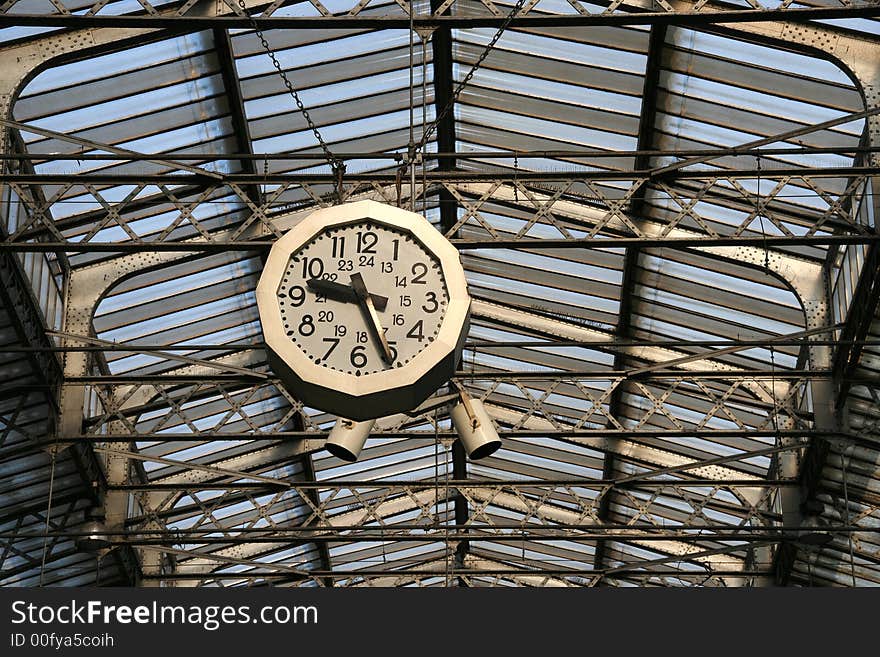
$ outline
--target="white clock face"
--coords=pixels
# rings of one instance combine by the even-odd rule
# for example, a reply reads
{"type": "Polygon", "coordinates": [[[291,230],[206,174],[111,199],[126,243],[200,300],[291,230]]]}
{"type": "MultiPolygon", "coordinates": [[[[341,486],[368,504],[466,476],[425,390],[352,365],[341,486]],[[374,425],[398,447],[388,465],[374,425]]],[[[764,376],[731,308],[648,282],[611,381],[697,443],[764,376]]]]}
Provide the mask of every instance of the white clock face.
{"type": "Polygon", "coordinates": [[[406,366],[438,336],[449,302],[449,295],[438,260],[408,232],[370,220],[325,229],[292,253],[284,271],[277,293],[283,329],[287,336],[315,365],[360,377],[406,366]]]}

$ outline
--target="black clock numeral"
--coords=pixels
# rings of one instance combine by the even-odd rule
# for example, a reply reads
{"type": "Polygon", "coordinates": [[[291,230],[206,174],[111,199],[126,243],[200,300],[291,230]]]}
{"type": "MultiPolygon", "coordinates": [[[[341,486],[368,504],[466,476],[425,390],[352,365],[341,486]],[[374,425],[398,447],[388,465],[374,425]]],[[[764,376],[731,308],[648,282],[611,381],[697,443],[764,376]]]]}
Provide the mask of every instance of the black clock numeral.
{"type": "Polygon", "coordinates": [[[395,347],[397,341],[388,341],[389,349],[391,353],[391,361],[392,363],[396,361],[398,356],[398,353],[395,347]]]}
{"type": "Polygon", "coordinates": [[[401,295],[399,298],[399,302],[401,307],[407,307],[411,306],[412,302],[411,297],[408,295],[401,295]]]}
{"type": "Polygon", "coordinates": [[[314,333],[315,329],[314,321],[312,315],[307,314],[303,316],[301,323],[298,328],[299,333],[304,337],[308,337],[314,333]]]}
{"type": "Polygon", "coordinates": [[[415,263],[412,267],[412,272],[413,276],[412,281],[411,279],[412,284],[426,284],[425,277],[428,271],[428,267],[423,263],[415,263]]]}
{"type": "Polygon", "coordinates": [[[323,355],[321,360],[326,361],[334,350],[338,346],[340,342],[340,338],[323,338],[322,342],[328,343],[332,343],[327,352],[323,355]]]}
{"type": "Polygon", "coordinates": [[[318,322],[333,322],[334,318],[334,314],[333,311],[322,311],[324,310],[318,312],[318,322]]]}
{"type": "Polygon", "coordinates": [[[344,252],[345,236],[332,236],[332,258],[344,258],[344,252]]]}
{"type": "Polygon", "coordinates": [[[394,239],[393,241],[392,239],[393,249],[393,260],[396,261],[398,260],[399,252],[399,246],[400,240],[398,239],[394,239]]]}
{"type": "Polygon", "coordinates": [[[337,336],[342,337],[346,336],[347,332],[347,327],[344,325],[334,325],[334,335],[337,336]]]}
{"type": "Polygon", "coordinates": [[[402,325],[405,323],[405,319],[403,314],[394,314],[392,320],[393,325],[398,326],[402,325]]]}
{"type": "Polygon", "coordinates": [[[366,343],[368,340],[368,335],[366,331],[357,331],[356,334],[356,342],[359,343],[366,343]]]}
{"type": "Polygon", "coordinates": [[[400,288],[407,288],[407,276],[395,276],[395,287],[400,288]]]}
{"type": "Polygon", "coordinates": [[[375,247],[378,241],[378,235],[371,231],[357,232],[357,252],[360,254],[375,254],[376,252],[375,247]]]}
{"type": "Polygon", "coordinates": [[[422,310],[427,313],[432,313],[436,312],[439,307],[439,303],[437,301],[437,297],[435,292],[431,291],[426,293],[426,304],[422,306],[422,310]]]}
{"type": "Polygon", "coordinates": [[[354,271],[354,264],[352,260],[339,259],[337,265],[337,269],[340,271],[354,271]]]}
{"type": "Polygon", "coordinates": [[[388,261],[383,261],[381,264],[381,272],[384,273],[392,273],[393,271],[393,266],[392,262],[388,261]]]}
{"type": "Polygon", "coordinates": [[[362,255],[359,256],[358,265],[360,267],[367,267],[365,266],[373,267],[375,263],[375,256],[370,256],[362,255]]]}
{"type": "Polygon", "coordinates": [[[350,362],[352,366],[358,369],[362,369],[367,365],[368,359],[365,353],[366,347],[362,345],[360,345],[353,348],[350,353],[350,362]]]}
{"type": "Polygon", "coordinates": [[[324,273],[324,264],[322,260],[318,258],[311,258],[304,257],[302,260],[303,265],[302,276],[305,279],[321,278],[324,273]]]}
{"type": "Polygon", "coordinates": [[[291,301],[291,305],[295,307],[302,305],[306,297],[305,289],[301,286],[292,286],[288,292],[288,296],[291,301]]]}
{"type": "Polygon", "coordinates": [[[424,341],[424,335],[423,320],[418,320],[406,335],[406,337],[416,339],[420,341],[424,341]]]}

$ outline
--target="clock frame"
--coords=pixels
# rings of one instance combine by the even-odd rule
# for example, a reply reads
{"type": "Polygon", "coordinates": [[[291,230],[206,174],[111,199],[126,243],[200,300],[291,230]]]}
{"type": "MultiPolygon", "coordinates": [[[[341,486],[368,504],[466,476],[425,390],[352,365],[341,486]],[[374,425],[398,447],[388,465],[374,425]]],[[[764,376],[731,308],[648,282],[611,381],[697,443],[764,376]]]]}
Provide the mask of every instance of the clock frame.
{"type": "Polygon", "coordinates": [[[285,387],[306,405],[353,420],[367,420],[413,409],[452,377],[459,362],[468,327],[470,304],[466,280],[457,249],[421,215],[369,200],[322,208],[309,215],[284,234],[272,247],[256,289],[256,298],[270,365],[285,387]],[[433,340],[404,365],[359,376],[318,365],[288,336],[279,301],[279,290],[292,257],[322,233],[333,229],[368,222],[407,234],[438,263],[447,294],[447,302],[442,322],[433,340]]]}

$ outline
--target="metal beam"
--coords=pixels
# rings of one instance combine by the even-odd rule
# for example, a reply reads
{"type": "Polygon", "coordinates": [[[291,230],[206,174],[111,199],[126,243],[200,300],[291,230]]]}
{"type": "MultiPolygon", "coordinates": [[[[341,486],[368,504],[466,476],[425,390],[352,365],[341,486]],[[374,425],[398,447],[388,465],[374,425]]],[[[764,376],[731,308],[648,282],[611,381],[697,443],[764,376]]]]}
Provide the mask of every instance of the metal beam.
{"type": "MultiPolygon", "coordinates": [[[[677,237],[659,238],[617,236],[611,235],[605,238],[542,239],[538,238],[494,239],[453,239],[449,241],[460,250],[483,249],[516,249],[530,250],[636,248],[688,248],[722,246],[757,247],[762,248],[766,246],[780,248],[802,246],[818,246],[861,244],[873,244],[880,241],[880,235],[871,233],[849,234],[756,237],[744,235],[735,236],[677,237]]],[[[0,241],[0,251],[15,252],[122,253],[160,252],[201,253],[269,251],[275,241],[255,240],[230,241],[226,239],[217,240],[161,242],[154,241],[132,242],[44,242],[0,241]]]]}
{"type": "MultiPolygon", "coordinates": [[[[100,185],[158,184],[192,185],[197,184],[251,184],[263,182],[271,184],[334,184],[336,179],[329,173],[274,173],[270,175],[241,173],[215,174],[210,171],[205,170],[191,173],[155,174],[128,174],[99,172],[86,174],[18,173],[0,173],[0,182],[53,185],[72,183],[100,185]]],[[[512,181],[514,177],[523,182],[596,181],[641,181],[660,176],[660,170],[634,169],[626,171],[566,168],[558,171],[480,172],[437,168],[426,171],[424,176],[428,182],[477,182],[512,181]]],[[[788,165],[762,171],[762,178],[801,176],[837,178],[848,176],[872,176],[880,173],[880,166],[867,165],[811,167],[788,165]]],[[[753,168],[730,168],[713,170],[671,170],[662,176],[664,182],[679,180],[731,179],[736,178],[754,179],[757,175],[753,168]]],[[[396,184],[396,173],[346,173],[344,181],[385,185],[396,184]]],[[[186,166],[176,162],[167,164],[179,168],[186,166]]]]}
{"type": "MultiPolygon", "coordinates": [[[[541,437],[568,437],[584,439],[603,439],[611,433],[615,436],[626,438],[642,438],[671,439],[691,438],[698,440],[717,438],[769,438],[779,436],[795,438],[814,436],[843,441],[875,449],[877,443],[848,432],[807,429],[785,430],[755,430],[747,427],[742,429],[695,430],[659,430],[650,428],[629,430],[589,429],[499,429],[499,435],[518,438],[541,437]]],[[[85,441],[89,442],[122,441],[134,438],[141,441],[160,442],[198,442],[215,439],[227,441],[244,441],[278,439],[309,439],[314,441],[308,449],[321,449],[320,442],[326,439],[327,433],[314,431],[299,432],[269,431],[262,432],[234,432],[212,431],[196,433],[170,433],[106,434],[84,434],[60,437],[56,440],[67,442],[85,441]]],[[[370,437],[392,439],[407,438],[427,440],[433,440],[435,431],[388,430],[372,432],[370,437]]],[[[458,436],[454,431],[444,430],[436,433],[439,437],[454,439],[458,436]]]]}
{"type": "MultiPolygon", "coordinates": [[[[689,543],[713,543],[725,541],[750,542],[781,542],[787,540],[785,533],[811,528],[808,526],[778,526],[769,531],[736,531],[729,527],[691,527],[687,530],[648,534],[650,525],[624,528],[598,525],[567,529],[562,528],[540,533],[523,532],[519,527],[495,528],[485,531],[474,532],[473,527],[459,527],[445,526],[427,533],[424,526],[414,529],[398,528],[392,525],[386,530],[361,531],[361,528],[322,528],[318,536],[306,531],[288,530],[267,531],[263,534],[240,534],[228,529],[199,533],[183,533],[172,530],[164,533],[133,531],[122,533],[108,534],[114,544],[134,546],[151,545],[166,545],[178,541],[185,541],[202,545],[227,545],[237,542],[277,544],[281,542],[316,543],[320,549],[330,543],[412,542],[432,543],[443,542],[448,535],[450,541],[513,542],[524,540],[540,543],[568,542],[585,543],[601,540],[653,543],[672,540],[689,543]]],[[[43,537],[69,539],[84,535],[80,532],[61,532],[0,536],[0,540],[8,538],[38,539],[43,537]]],[[[864,527],[848,525],[828,525],[827,532],[838,534],[864,533],[864,527]]],[[[199,552],[188,552],[187,555],[199,556],[199,552]]],[[[735,550],[745,550],[744,546],[734,546],[735,550]]]]}
{"type": "MultiPolygon", "coordinates": [[[[512,28],[537,27],[541,28],[594,26],[672,25],[696,27],[710,25],[778,21],[801,22],[842,18],[867,18],[880,16],[880,8],[871,4],[839,7],[773,8],[725,10],[713,6],[703,11],[667,11],[655,12],[630,4],[627,12],[559,15],[541,14],[522,14],[511,21],[512,28]]],[[[197,31],[219,27],[223,29],[246,29],[251,27],[250,19],[244,16],[197,16],[154,13],[146,15],[114,15],[35,14],[0,14],[0,27],[20,26],[59,27],[70,29],[101,28],[158,28],[197,31]]],[[[329,15],[320,17],[256,16],[252,18],[262,30],[275,29],[323,30],[340,29],[409,29],[411,22],[407,16],[339,16],[329,15]]],[[[497,28],[505,21],[505,15],[455,16],[414,17],[413,23],[417,29],[429,29],[439,26],[456,29],[497,28]]]]}
{"type": "MultiPolygon", "coordinates": [[[[444,573],[433,570],[422,570],[418,568],[396,568],[392,570],[359,569],[340,572],[310,571],[308,575],[293,576],[272,570],[250,571],[239,573],[179,573],[164,575],[145,575],[143,579],[154,579],[166,581],[190,581],[259,580],[278,579],[292,581],[310,581],[326,577],[357,580],[366,577],[379,577],[386,578],[390,576],[434,578],[442,577],[444,573]]],[[[658,577],[670,577],[678,579],[698,579],[732,577],[738,578],[764,575],[762,571],[737,570],[729,571],[693,571],[669,569],[646,570],[644,566],[637,563],[627,567],[617,567],[612,574],[618,579],[627,579],[626,574],[639,579],[658,577]]],[[[458,577],[472,577],[485,576],[518,578],[525,576],[545,575],[558,577],[571,576],[592,578],[605,573],[586,569],[535,568],[529,565],[520,569],[453,569],[451,575],[458,577]]],[[[255,566],[266,566],[254,562],[255,566]]]]}
{"type": "MultiPolygon", "coordinates": [[[[637,151],[647,151],[653,147],[657,112],[657,100],[667,29],[665,25],[652,25],[650,33],[642,95],[642,104],[637,142],[637,151]]],[[[631,336],[631,332],[634,292],[637,281],[636,271],[640,254],[640,247],[635,245],[626,247],[624,258],[617,324],[614,333],[615,339],[628,340],[631,336]]],[[[634,222],[640,221],[645,209],[648,184],[646,180],[631,201],[629,214],[634,222]]],[[[627,389],[627,385],[621,384],[615,388],[609,400],[609,416],[619,417],[623,409],[623,399],[627,389]]],[[[613,494],[610,490],[601,500],[597,516],[600,522],[605,522],[609,518],[613,494]]],[[[610,451],[605,453],[603,461],[603,479],[613,479],[616,464],[614,453],[610,451]]],[[[596,545],[594,567],[598,570],[603,569],[607,544],[606,540],[599,540],[596,545]]],[[[628,360],[626,351],[620,350],[615,353],[612,369],[617,370],[626,370],[628,360]]],[[[634,168],[638,170],[650,169],[650,157],[640,156],[635,159],[634,168]]]]}
{"type": "MultiPolygon", "coordinates": [[[[452,443],[453,480],[466,482],[468,478],[466,453],[459,439],[452,443]]],[[[453,499],[456,526],[465,526],[469,524],[469,512],[467,499],[456,489],[453,499]]],[[[454,557],[455,567],[461,567],[466,562],[470,549],[470,541],[463,537],[457,544],[454,557]]],[[[458,586],[467,587],[466,579],[458,577],[458,586]]]]}
{"type": "MultiPolygon", "coordinates": [[[[805,337],[798,337],[796,333],[784,339],[758,340],[729,339],[709,340],[618,340],[597,341],[555,340],[503,340],[495,341],[477,340],[465,342],[465,348],[498,348],[525,347],[536,348],[581,346],[600,350],[639,347],[670,348],[691,347],[743,350],[752,347],[765,347],[769,344],[779,347],[802,347],[808,344],[812,346],[819,344],[827,346],[845,345],[880,346],[880,340],[874,339],[852,340],[809,340],[805,337]]],[[[96,352],[150,353],[159,352],[196,351],[239,352],[266,348],[264,343],[227,344],[219,343],[182,343],[172,344],[114,343],[109,342],[99,345],[71,345],[44,347],[0,346],[0,353],[54,352],[61,353],[71,351],[96,352]]],[[[697,356],[687,356],[691,359],[712,357],[717,354],[708,353],[697,356]]],[[[827,333],[840,329],[843,324],[826,328],[827,333]]]]}
{"type": "MultiPolygon", "coordinates": [[[[453,99],[454,89],[454,61],[452,43],[451,26],[441,25],[434,30],[431,39],[434,93],[435,97],[435,116],[439,117],[453,99]]],[[[437,150],[444,152],[455,152],[457,148],[454,107],[450,107],[437,125],[436,132],[437,150]]],[[[449,191],[444,188],[439,191],[439,202],[441,226],[445,235],[457,223],[458,203],[449,191]]],[[[439,161],[438,171],[450,171],[457,168],[456,158],[444,158],[439,161]]],[[[444,4],[441,0],[430,0],[431,14],[436,14],[444,4]]],[[[443,9],[443,16],[449,16],[449,7],[443,9]]]]}
{"type": "MultiPolygon", "coordinates": [[[[628,150],[560,149],[546,149],[467,151],[448,151],[428,152],[424,154],[426,160],[438,160],[466,158],[470,160],[528,158],[554,159],[577,158],[604,159],[609,158],[633,158],[641,156],[656,158],[681,157],[706,157],[717,158],[733,156],[766,157],[777,155],[810,155],[827,154],[854,155],[880,152],[880,146],[819,146],[799,145],[783,147],[746,147],[740,146],[683,150],[675,149],[628,150]]],[[[123,162],[153,160],[157,155],[132,153],[124,155],[109,153],[9,153],[0,155],[0,160],[29,161],[78,161],[123,162]]],[[[295,160],[310,160],[327,161],[322,153],[299,152],[281,153],[224,152],[220,153],[199,153],[198,158],[205,161],[228,160],[286,161],[295,160]]],[[[341,160],[382,160],[395,161],[400,158],[400,153],[395,151],[334,151],[334,155],[341,160]]],[[[163,161],[191,160],[195,157],[192,153],[177,152],[162,153],[163,161]]]]}
{"type": "Polygon", "coordinates": [[[842,407],[851,387],[851,382],[859,366],[866,337],[876,319],[878,307],[880,303],[880,250],[876,241],[868,245],[865,260],[850,305],[850,312],[840,336],[841,340],[836,343],[832,369],[836,378],[841,384],[837,396],[837,406],[842,407]]]}
{"type": "MultiPolygon", "coordinates": [[[[239,79],[230,37],[226,29],[214,28],[212,32],[221,72],[224,87],[229,107],[231,121],[237,150],[249,156],[239,160],[242,172],[253,176],[257,176],[256,163],[253,157],[252,141],[239,79]]],[[[255,205],[261,206],[264,201],[260,186],[255,183],[246,187],[247,195],[255,205]]]]}
{"type": "MultiPolygon", "coordinates": [[[[314,508],[321,508],[321,503],[318,488],[313,459],[311,453],[307,453],[302,456],[301,462],[304,470],[303,475],[309,482],[315,484],[315,487],[310,486],[305,490],[305,494],[314,508]]],[[[329,571],[333,571],[330,552],[326,541],[317,541],[316,544],[320,559],[324,570],[329,571]]],[[[334,584],[333,578],[324,578],[324,585],[331,588],[334,584]]]]}
{"type": "MultiPolygon", "coordinates": [[[[637,480],[603,479],[505,479],[479,480],[454,478],[448,482],[450,487],[496,488],[500,486],[529,488],[578,487],[600,490],[609,486],[624,489],[630,489],[683,486],[688,487],[717,486],[722,487],[745,487],[768,486],[777,487],[798,485],[791,480],[763,479],[701,479],[697,478],[680,481],[641,479],[637,480]]],[[[194,482],[164,483],[160,481],[137,484],[109,485],[107,489],[133,491],[180,491],[199,490],[276,492],[280,489],[288,489],[288,483],[283,481],[273,484],[261,482],[236,482],[232,483],[194,482]]],[[[384,480],[379,482],[348,480],[299,481],[291,485],[297,490],[305,490],[329,488],[369,488],[382,489],[395,487],[413,489],[435,488],[437,483],[430,481],[384,480]]]]}

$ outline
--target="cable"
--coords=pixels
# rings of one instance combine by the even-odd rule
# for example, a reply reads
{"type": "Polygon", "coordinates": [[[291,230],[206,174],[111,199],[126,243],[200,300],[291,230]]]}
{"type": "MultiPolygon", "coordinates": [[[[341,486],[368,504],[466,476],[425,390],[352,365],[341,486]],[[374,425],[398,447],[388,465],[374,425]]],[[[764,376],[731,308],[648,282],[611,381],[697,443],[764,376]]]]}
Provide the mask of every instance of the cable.
{"type": "Polygon", "coordinates": [[[44,584],[44,574],[47,558],[48,537],[50,528],[50,521],[52,505],[56,459],[56,453],[54,448],[51,453],[50,477],[49,481],[48,500],[46,514],[46,522],[43,540],[42,555],[39,578],[39,585],[41,588],[44,584]]]}

